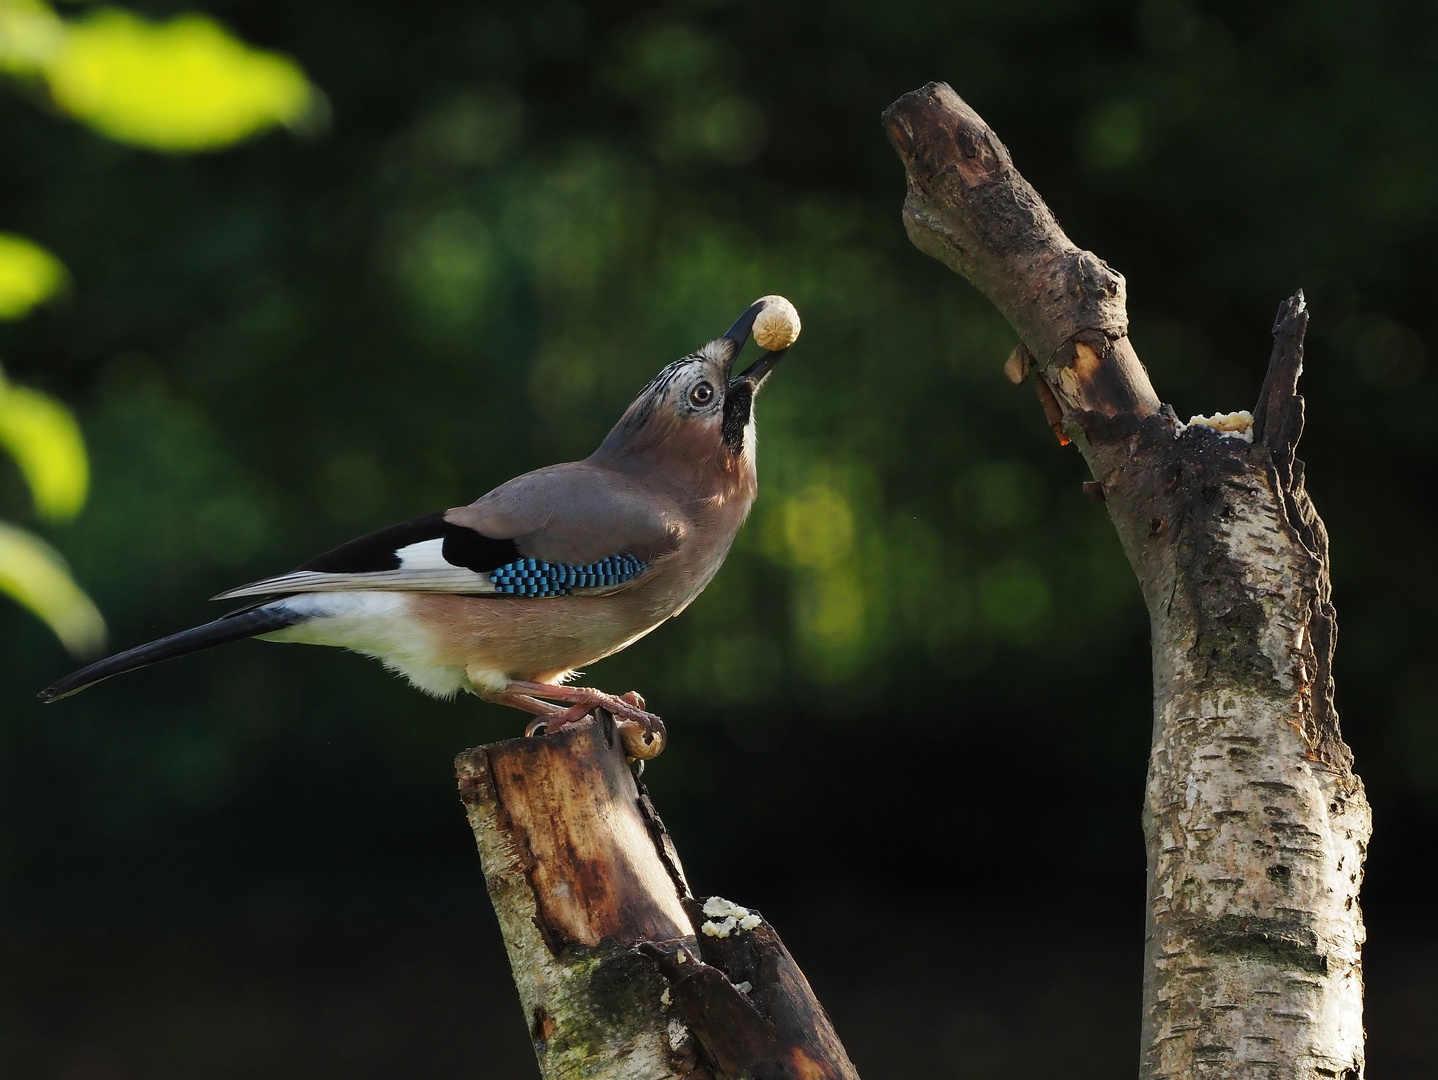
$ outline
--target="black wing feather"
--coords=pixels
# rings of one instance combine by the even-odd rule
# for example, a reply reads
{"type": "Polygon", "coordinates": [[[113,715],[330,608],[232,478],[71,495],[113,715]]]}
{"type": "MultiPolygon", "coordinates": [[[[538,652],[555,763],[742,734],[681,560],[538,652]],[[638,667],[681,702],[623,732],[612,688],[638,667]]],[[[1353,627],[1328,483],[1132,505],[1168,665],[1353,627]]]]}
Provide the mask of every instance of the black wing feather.
{"type": "Polygon", "coordinates": [[[485,573],[521,558],[514,539],[496,539],[482,535],[469,528],[447,522],[442,511],[376,531],[346,543],[301,565],[297,570],[330,573],[365,573],[400,569],[401,562],[397,552],[409,545],[435,539],[443,539],[442,554],[447,563],[479,573],[485,573]]]}

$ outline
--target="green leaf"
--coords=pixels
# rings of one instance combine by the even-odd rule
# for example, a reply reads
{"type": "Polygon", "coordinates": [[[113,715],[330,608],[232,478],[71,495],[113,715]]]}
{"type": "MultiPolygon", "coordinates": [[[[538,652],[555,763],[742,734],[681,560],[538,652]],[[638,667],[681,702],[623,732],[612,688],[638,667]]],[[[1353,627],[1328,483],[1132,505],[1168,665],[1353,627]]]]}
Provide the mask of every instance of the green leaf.
{"type": "Polygon", "coordinates": [[[89,466],[82,435],[73,414],[61,403],[45,394],[8,383],[0,371],[0,444],[16,461],[32,492],[36,513],[49,520],[60,521],[73,518],[83,506],[88,492],[89,466]]]}
{"type": "Polygon", "coordinates": [[[13,320],[25,315],[31,308],[54,295],[66,284],[68,277],[63,265],[45,249],[22,237],[0,232],[0,320],[13,320]]]}
{"type": "Polygon", "coordinates": [[[218,149],[278,124],[295,124],[311,110],[315,95],[300,68],[285,56],[250,48],[212,20],[198,15],[184,15],[165,23],[153,23],[118,9],[105,9],[84,20],[68,24],[64,44],[45,65],[45,74],[56,105],[116,141],[172,152],[218,149]]]}
{"type": "Polygon", "coordinates": [[[103,618],[91,600],[74,582],[62,557],[38,536],[0,521],[0,591],[9,595],[46,622],[73,656],[89,656],[99,653],[105,645],[106,630],[103,618]]]}

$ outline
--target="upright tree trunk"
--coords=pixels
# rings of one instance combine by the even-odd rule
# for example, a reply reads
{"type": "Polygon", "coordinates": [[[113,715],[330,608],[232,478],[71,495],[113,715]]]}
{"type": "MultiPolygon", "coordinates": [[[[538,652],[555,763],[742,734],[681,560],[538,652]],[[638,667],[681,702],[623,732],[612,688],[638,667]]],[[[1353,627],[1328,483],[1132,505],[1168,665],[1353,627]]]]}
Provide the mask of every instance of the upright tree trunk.
{"type": "Polygon", "coordinates": [[[1062,441],[1075,441],[1096,478],[1085,487],[1105,503],[1145,595],[1152,626],[1155,723],[1143,823],[1149,856],[1141,1074],[1142,1078],[1360,1078],[1363,1074],[1361,946],[1365,934],[1357,900],[1371,824],[1369,808],[1337,725],[1331,671],[1336,622],[1330,598],[1326,533],[1303,487],[1303,463],[1293,456],[1304,414],[1297,387],[1307,315],[1300,292],[1280,309],[1269,371],[1247,433],[1183,424],[1158,399],[1129,341],[1123,277],[1070,242],[989,127],[945,84],[931,84],[898,100],[884,115],[886,129],[909,174],[904,220],[912,241],[983,291],[1016,328],[1023,343],[1005,368],[1017,382],[1033,371],[1041,404],[1062,441]]]}

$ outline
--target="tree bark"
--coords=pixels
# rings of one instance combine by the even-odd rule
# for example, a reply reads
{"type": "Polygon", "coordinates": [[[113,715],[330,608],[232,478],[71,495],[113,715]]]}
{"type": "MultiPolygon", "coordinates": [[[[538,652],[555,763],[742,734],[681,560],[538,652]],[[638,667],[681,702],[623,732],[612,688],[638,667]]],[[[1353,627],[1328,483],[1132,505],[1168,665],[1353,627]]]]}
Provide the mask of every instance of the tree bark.
{"type": "Polygon", "coordinates": [[[496,743],[466,751],[455,760],[460,786],[544,1080],[741,1080],[859,1080],[833,1028],[799,968],[763,916],[713,896],[701,905],[691,894],[671,838],[630,768],[613,721],[604,713],[551,735],[496,743]]]}
{"type": "Polygon", "coordinates": [[[946,84],[934,83],[901,98],[884,113],[884,125],[909,177],[903,216],[911,241],[980,288],[1014,326],[1022,341],[1005,370],[1017,382],[1032,371],[1041,403],[1061,440],[1076,442],[1096,478],[1084,487],[1104,502],[1142,587],[1153,629],[1154,729],[1143,821],[1149,855],[1141,1078],[1362,1078],[1363,1062],[1360,884],[1372,817],[1334,711],[1331,666],[1337,624],[1330,594],[1327,535],[1304,488],[1303,463],[1293,456],[1304,418],[1297,387],[1307,316],[1301,292],[1280,308],[1273,353],[1249,431],[1223,434],[1209,426],[1182,423],[1159,401],[1129,340],[1123,277],[1069,240],[992,131],[946,84]]]}

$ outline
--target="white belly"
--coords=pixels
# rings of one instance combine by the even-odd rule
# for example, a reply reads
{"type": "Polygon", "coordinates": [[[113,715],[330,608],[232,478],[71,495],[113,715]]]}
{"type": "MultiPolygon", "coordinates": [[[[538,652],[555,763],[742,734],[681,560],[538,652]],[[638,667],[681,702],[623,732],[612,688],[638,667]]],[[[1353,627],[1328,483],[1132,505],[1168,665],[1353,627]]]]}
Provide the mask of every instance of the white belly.
{"type": "Polygon", "coordinates": [[[371,591],[349,591],[295,595],[279,602],[286,611],[309,618],[304,622],[260,637],[265,640],[337,646],[379,659],[387,668],[406,677],[416,688],[440,698],[449,698],[470,685],[463,667],[445,662],[433,633],[413,614],[410,598],[402,593],[371,591]]]}

